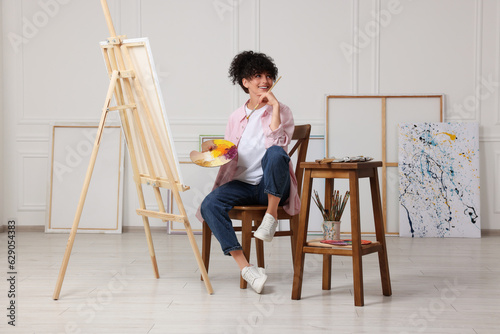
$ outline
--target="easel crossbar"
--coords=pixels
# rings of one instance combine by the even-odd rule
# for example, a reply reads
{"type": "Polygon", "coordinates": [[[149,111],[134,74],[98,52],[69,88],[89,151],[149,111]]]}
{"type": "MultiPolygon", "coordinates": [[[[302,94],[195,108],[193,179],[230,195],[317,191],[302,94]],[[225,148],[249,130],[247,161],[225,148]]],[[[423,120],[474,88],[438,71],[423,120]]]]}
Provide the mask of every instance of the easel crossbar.
{"type": "Polygon", "coordinates": [[[161,212],[148,210],[141,209],[137,209],[136,211],[138,215],[144,216],[152,218],[156,218],[160,219],[164,221],[174,221],[183,223],[186,222],[186,218],[184,216],[161,212]]]}
{"type": "Polygon", "coordinates": [[[184,185],[177,182],[175,182],[173,186],[169,180],[163,179],[157,179],[146,177],[141,177],[141,183],[144,184],[149,185],[153,187],[157,187],[161,188],[170,189],[172,190],[174,187],[179,191],[183,192],[190,189],[190,187],[184,185]]]}
{"type": "Polygon", "coordinates": [[[110,107],[109,106],[108,111],[125,110],[130,109],[136,109],[136,104],[131,104],[127,105],[124,105],[120,106],[110,107]]]}

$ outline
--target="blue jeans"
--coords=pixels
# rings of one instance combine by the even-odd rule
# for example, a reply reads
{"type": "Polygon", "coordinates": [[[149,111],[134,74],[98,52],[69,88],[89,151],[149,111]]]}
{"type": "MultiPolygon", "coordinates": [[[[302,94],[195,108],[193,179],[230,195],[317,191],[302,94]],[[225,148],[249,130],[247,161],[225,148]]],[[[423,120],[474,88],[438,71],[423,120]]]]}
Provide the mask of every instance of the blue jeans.
{"type": "Polygon", "coordinates": [[[281,146],[271,146],[266,152],[262,160],[263,177],[258,185],[253,185],[236,180],[231,181],[217,188],[207,195],[201,205],[201,215],[219,242],[225,255],[229,255],[229,252],[243,249],[238,241],[230,219],[228,213],[234,206],[241,205],[268,205],[268,194],[281,198],[280,205],[283,205],[289,196],[290,183],[289,164],[290,158],[281,146]]]}

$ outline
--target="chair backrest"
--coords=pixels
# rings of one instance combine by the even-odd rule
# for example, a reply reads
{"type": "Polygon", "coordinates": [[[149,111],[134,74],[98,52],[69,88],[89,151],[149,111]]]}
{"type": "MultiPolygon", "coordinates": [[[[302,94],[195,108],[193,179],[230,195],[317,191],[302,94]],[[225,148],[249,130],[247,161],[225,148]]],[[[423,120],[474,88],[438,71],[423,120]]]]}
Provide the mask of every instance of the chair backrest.
{"type": "Polygon", "coordinates": [[[300,196],[303,178],[303,168],[300,167],[300,163],[305,161],[306,157],[309,140],[311,129],[311,124],[306,124],[304,125],[296,125],[293,133],[292,140],[298,140],[288,154],[291,157],[297,150],[297,159],[295,169],[295,173],[297,181],[298,187],[298,192],[300,196]]]}

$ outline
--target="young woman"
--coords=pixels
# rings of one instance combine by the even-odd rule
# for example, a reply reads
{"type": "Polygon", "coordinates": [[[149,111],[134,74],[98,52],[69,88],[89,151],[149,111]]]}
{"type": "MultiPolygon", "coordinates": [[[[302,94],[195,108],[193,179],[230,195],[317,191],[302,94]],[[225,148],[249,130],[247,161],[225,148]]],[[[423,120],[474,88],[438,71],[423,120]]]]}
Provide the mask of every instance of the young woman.
{"type": "Polygon", "coordinates": [[[242,276],[257,293],[261,292],[267,279],[264,268],[258,268],[249,264],[244,255],[233,228],[228,213],[235,205],[267,205],[267,210],[260,226],[254,233],[255,237],[268,242],[272,241],[277,225],[277,207],[283,205],[286,212],[293,215],[298,213],[300,206],[296,180],[291,161],[286,152],[294,130],[294,123],[291,110],[285,105],[279,102],[274,94],[268,91],[276,79],[278,70],[272,59],[264,54],[245,51],[235,56],[230,66],[229,76],[234,84],[238,83],[245,92],[249,94],[249,100],[230,115],[224,138],[234,143],[238,149],[238,156],[220,169],[212,191],[204,200],[198,213],[198,218],[206,222],[219,242],[225,255],[231,255],[239,266],[242,276]]]}

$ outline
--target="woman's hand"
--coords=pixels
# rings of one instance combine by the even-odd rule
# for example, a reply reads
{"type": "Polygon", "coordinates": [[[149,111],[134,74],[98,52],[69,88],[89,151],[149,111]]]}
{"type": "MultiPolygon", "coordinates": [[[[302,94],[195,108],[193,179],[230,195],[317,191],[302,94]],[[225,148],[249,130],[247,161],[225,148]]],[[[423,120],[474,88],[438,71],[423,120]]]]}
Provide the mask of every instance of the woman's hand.
{"type": "Polygon", "coordinates": [[[259,104],[261,103],[265,103],[268,105],[275,106],[279,106],[279,103],[277,99],[273,93],[271,92],[266,92],[259,97],[259,104]]]}
{"type": "Polygon", "coordinates": [[[259,97],[259,104],[262,103],[266,103],[267,105],[271,105],[273,108],[271,121],[270,125],[270,129],[273,131],[277,129],[281,123],[279,103],[275,96],[272,92],[267,92],[259,97]]]}

